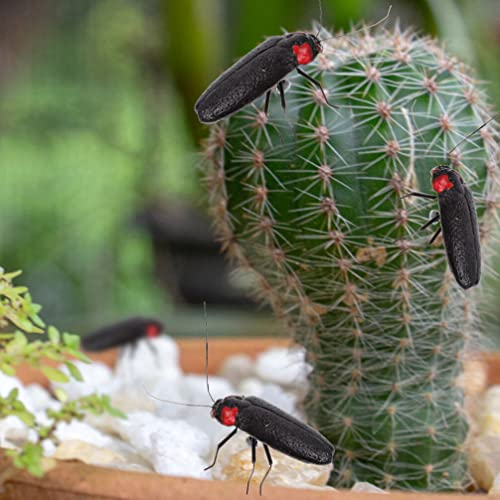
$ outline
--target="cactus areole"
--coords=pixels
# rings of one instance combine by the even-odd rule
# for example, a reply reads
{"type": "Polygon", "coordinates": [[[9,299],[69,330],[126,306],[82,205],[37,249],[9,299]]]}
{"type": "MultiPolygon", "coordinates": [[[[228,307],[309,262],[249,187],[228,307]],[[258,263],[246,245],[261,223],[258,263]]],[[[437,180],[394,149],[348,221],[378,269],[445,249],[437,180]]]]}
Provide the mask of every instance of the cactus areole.
{"type": "MultiPolygon", "coordinates": [[[[266,116],[261,98],[212,128],[204,152],[209,201],[220,239],[228,255],[254,275],[257,289],[307,353],[307,360],[312,366],[309,392],[304,403],[308,419],[338,450],[331,485],[346,487],[363,480],[385,488],[439,491],[464,488],[468,480],[465,442],[468,428],[463,406],[463,392],[458,380],[471,338],[477,331],[474,289],[464,292],[451,276],[441,238],[428,245],[428,234],[417,231],[434,207],[428,199],[401,197],[416,189],[430,195],[450,188],[450,178],[430,182],[431,169],[441,164],[452,166],[472,191],[477,211],[483,259],[488,259],[488,241],[494,225],[498,182],[498,125],[491,122],[448,155],[447,151],[492,115],[484,95],[467,68],[430,40],[399,29],[394,31],[362,32],[323,43],[323,50],[308,67],[339,109],[328,108],[320,91],[299,74],[291,74],[285,116],[274,98],[266,116]]],[[[323,30],[320,40],[332,36],[323,30]]]]}

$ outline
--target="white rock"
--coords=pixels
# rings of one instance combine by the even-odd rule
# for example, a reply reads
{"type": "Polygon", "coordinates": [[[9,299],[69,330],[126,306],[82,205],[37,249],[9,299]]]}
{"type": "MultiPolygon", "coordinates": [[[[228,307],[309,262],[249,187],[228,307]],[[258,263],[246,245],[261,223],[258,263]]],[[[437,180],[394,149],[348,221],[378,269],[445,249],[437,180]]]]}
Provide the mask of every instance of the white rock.
{"type": "Polygon", "coordinates": [[[30,429],[17,417],[11,415],[0,420],[0,447],[4,447],[4,443],[10,442],[16,445],[20,445],[31,437],[30,429]]]}
{"type": "Polygon", "coordinates": [[[46,439],[42,441],[42,445],[43,451],[44,456],[48,456],[49,457],[53,455],[56,449],[56,446],[51,439],[46,439]]]}
{"type": "Polygon", "coordinates": [[[134,412],[129,415],[127,420],[117,421],[117,430],[122,439],[131,444],[140,455],[149,462],[155,464],[155,452],[153,449],[153,434],[154,440],[162,439],[172,447],[176,447],[190,451],[194,455],[200,457],[207,454],[210,448],[210,442],[208,437],[204,432],[181,420],[173,420],[161,419],[146,412],[134,412]]]}
{"type": "Polygon", "coordinates": [[[29,394],[26,389],[23,385],[20,380],[15,377],[8,376],[0,371],[0,397],[7,397],[11,390],[17,388],[18,390],[18,398],[25,406],[28,411],[34,411],[34,406],[32,402],[29,394]]]}
{"type": "Polygon", "coordinates": [[[500,473],[498,474],[497,474],[494,480],[491,488],[488,493],[490,495],[500,495],[500,473]]]}
{"type": "Polygon", "coordinates": [[[261,397],[262,393],[264,389],[264,383],[259,379],[254,377],[250,377],[242,380],[238,387],[238,393],[242,395],[248,396],[252,396],[261,397]]]}
{"type": "Polygon", "coordinates": [[[356,482],[352,488],[351,487],[351,491],[368,493],[383,494],[388,494],[388,492],[368,482],[356,482]]]}
{"type": "Polygon", "coordinates": [[[57,426],[55,433],[56,438],[61,442],[75,440],[84,441],[93,445],[106,448],[110,446],[112,442],[112,438],[92,427],[86,423],[76,420],[74,420],[68,423],[64,422],[60,422],[57,426]]]}
{"type": "Polygon", "coordinates": [[[203,469],[209,464],[198,455],[184,445],[173,443],[170,435],[161,431],[155,431],[151,436],[154,469],[157,473],[171,475],[193,477],[203,479],[207,479],[211,476],[210,472],[203,469]]]}
{"type": "Polygon", "coordinates": [[[305,352],[303,348],[297,347],[292,348],[273,348],[261,354],[257,357],[255,371],[262,380],[276,383],[285,386],[293,386],[302,385],[307,383],[307,377],[310,372],[311,368],[305,361],[305,352]]]}
{"type": "Polygon", "coordinates": [[[60,403],[52,397],[48,391],[39,384],[31,384],[25,387],[26,392],[31,402],[34,412],[50,408],[55,409],[59,407],[60,403]]]}
{"type": "Polygon", "coordinates": [[[179,365],[179,350],[176,342],[170,336],[162,335],[153,339],[143,339],[138,342],[134,348],[128,348],[123,350],[115,368],[116,376],[122,383],[136,385],[140,386],[140,381],[151,381],[155,379],[161,379],[166,383],[171,382],[180,377],[181,373],[179,365]]]}
{"type": "MultiPolygon", "coordinates": [[[[70,399],[75,399],[80,397],[89,395],[94,392],[102,394],[109,394],[115,391],[121,384],[118,380],[114,379],[112,370],[106,365],[100,362],[95,361],[90,364],[84,363],[78,360],[73,362],[81,373],[83,378],[83,382],[76,381],[72,377],[68,383],[52,383],[53,388],[62,388],[67,394],[70,399]]],[[[67,367],[63,366],[59,368],[66,373],[68,373],[67,367]]]]}
{"type": "Polygon", "coordinates": [[[128,470],[145,471],[151,471],[151,468],[144,464],[140,458],[132,455],[125,455],[114,450],[102,447],[96,446],[87,442],[79,440],[70,440],[60,444],[54,452],[52,456],[57,459],[64,460],[77,459],[89,464],[111,467],[128,470]],[[136,457],[140,460],[135,460],[136,457]]]}
{"type": "Polygon", "coordinates": [[[228,357],[224,362],[219,372],[220,376],[226,379],[235,387],[237,387],[243,379],[246,379],[254,375],[255,368],[254,367],[254,362],[250,356],[243,354],[239,354],[228,357]]]}

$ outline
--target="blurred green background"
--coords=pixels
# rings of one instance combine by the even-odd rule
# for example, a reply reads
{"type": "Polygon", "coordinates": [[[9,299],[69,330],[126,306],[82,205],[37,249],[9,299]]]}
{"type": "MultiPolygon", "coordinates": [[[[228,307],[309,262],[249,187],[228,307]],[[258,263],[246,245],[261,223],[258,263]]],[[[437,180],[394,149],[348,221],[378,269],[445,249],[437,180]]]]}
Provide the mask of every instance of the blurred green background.
{"type": "MultiPolygon", "coordinates": [[[[310,28],[312,20],[320,18],[317,0],[1,0],[0,5],[0,265],[9,270],[24,269],[23,283],[29,286],[35,299],[44,305],[44,319],[67,330],[84,333],[104,323],[135,314],[155,314],[166,321],[169,333],[180,335],[200,334],[203,298],[208,301],[211,334],[274,334],[278,332],[265,310],[255,316],[252,303],[227,304],[211,296],[211,278],[203,263],[203,251],[186,264],[171,254],[195,252],[200,225],[208,231],[208,224],[191,213],[203,209],[197,148],[206,131],[197,121],[192,106],[206,85],[226,67],[269,35],[310,28]],[[183,242],[165,253],[158,249],[161,238],[179,240],[179,231],[183,242]],[[182,268],[181,279],[168,279],[169,272],[182,268]],[[161,221],[162,235],[158,236],[158,227],[150,221],[161,221]]],[[[496,0],[394,0],[389,26],[399,23],[444,40],[450,51],[476,68],[479,79],[488,81],[492,104],[500,102],[500,2],[496,0]]],[[[324,24],[337,30],[362,20],[374,22],[386,13],[389,0],[322,0],[324,24]]],[[[491,343],[500,345],[500,282],[492,277],[483,292],[482,318],[491,343]]],[[[237,288],[246,277],[230,275],[228,284],[237,288]]],[[[500,245],[494,265],[500,269],[500,245]]]]}

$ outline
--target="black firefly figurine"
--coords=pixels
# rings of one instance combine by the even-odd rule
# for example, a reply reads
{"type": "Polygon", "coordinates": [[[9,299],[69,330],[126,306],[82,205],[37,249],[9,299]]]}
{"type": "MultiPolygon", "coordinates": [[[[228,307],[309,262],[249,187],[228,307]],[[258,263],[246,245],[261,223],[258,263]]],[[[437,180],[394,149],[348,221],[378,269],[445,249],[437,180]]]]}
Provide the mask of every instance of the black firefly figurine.
{"type": "Polygon", "coordinates": [[[144,338],[148,339],[155,338],[164,332],[164,326],[162,322],[156,319],[141,317],[134,317],[99,329],[88,335],[82,338],[82,348],[88,351],[97,352],[117,347],[125,347],[130,346],[134,348],[139,340],[144,338]]]}
{"type": "MultiPolygon", "coordinates": [[[[445,247],[450,268],[457,282],[464,290],[479,284],[481,269],[481,253],[478,222],[473,196],[471,191],[457,171],[447,165],[440,165],[431,170],[432,187],[438,196],[417,192],[411,192],[403,197],[414,196],[427,199],[438,200],[439,206],[439,213],[433,217],[421,227],[422,230],[439,221],[440,225],[430,240],[431,245],[442,232],[445,247]]],[[[449,151],[448,155],[462,143],[490,122],[494,118],[490,118],[449,151]]]]}
{"type": "MultiPolygon", "coordinates": [[[[302,70],[301,66],[311,64],[322,50],[322,41],[315,35],[302,32],[293,32],[284,35],[271,37],[260,44],[225,71],[214,81],[208,87],[197,100],[194,108],[201,123],[211,123],[216,122],[234,113],[249,104],[262,95],[266,94],[264,112],[267,116],[271,92],[275,86],[279,90],[283,111],[286,107],[285,94],[285,77],[294,70],[308,80],[320,90],[325,101],[330,107],[335,107],[329,102],[320,82],[302,70]]],[[[376,23],[363,29],[368,29],[376,26],[386,20],[390,14],[391,6],[385,17],[376,23]]]]}
{"type": "Polygon", "coordinates": [[[246,494],[248,494],[251,480],[255,471],[256,459],[256,450],[258,442],[262,442],[269,466],[259,486],[259,492],[262,496],[262,487],[272,468],[273,463],[270,448],[277,450],[291,457],[306,463],[320,465],[332,464],[335,450],[333,445],[321,434],[317,430],[261,398],[250,396],[231,395],[217,400],[213,398],[210,392],[208,376],[208,332],[206,338],[206,385],[208,394],[213,403],[212,405],[185,403],[160,399],[152,395],[145,389],[149,396],[159,401],[178,405],[211,408],[211,417],[226,427],[235,427],[223,440],[218,443],[213,461],[205,470],[212,468],[216,463],[219,450],[240,430],[249,434],[248,442],[251,447],[252,461],[253,467],[247,482],[246,494]]]}

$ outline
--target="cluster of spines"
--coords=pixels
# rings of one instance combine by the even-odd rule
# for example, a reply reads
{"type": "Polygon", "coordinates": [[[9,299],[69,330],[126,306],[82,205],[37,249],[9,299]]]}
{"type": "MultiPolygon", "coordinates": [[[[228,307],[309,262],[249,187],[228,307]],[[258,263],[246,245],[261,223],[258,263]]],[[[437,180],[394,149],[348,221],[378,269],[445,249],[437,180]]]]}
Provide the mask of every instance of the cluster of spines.
{"type": "Polygon", "coordinates": [[[498,174],[498,129],[493,122],[458,147],[448,159],[447,152],[489,115],[483,95],[464,66],[449,56],[434,42],[397,29],[394,33],[365,34],[331,40],[316,60],[312,74],[322,80],[329,99],[340,107],[336,111],[326,107],[322,95],[304,80],[293,76],[287,96],[288,112],[284,116],[275,101],[266,117],[259,101],[213,129],[205,148],[209,202],[224,249],[245,269],[254,272],[260,296],[269,302],[297,340],[305,345],[314,368],[307,404],[310,419],[339,449],[333,484],[344,487],[356,480],[368,480],[384,487],[442,490],[462,487],[465,473],[464,445],[467,425],[462,410],[462,394],[455,381],[476,323],[473,294],[460,291],[447,267],[441,240],[429,247],[417,229],[435,206],[400,198],[411,189],[429,190],[431,168],[442,162],[458,169],[474,192],[479,215],[483,250],[496,221],[498,174]]]}

